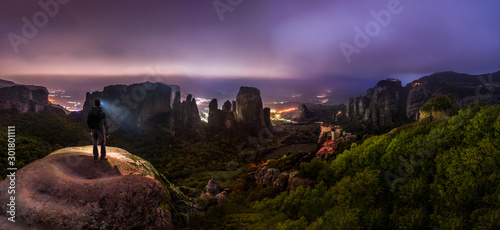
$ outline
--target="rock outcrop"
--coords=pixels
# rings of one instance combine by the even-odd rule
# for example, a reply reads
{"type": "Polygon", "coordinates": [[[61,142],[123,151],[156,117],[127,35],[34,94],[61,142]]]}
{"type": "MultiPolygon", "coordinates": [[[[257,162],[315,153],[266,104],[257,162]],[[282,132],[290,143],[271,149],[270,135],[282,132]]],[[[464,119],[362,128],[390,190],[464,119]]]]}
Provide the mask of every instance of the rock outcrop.
{"type": "MultiPolygon", "coordinates": [[[[181,103],[181,110],[180,108],[181,116],[181,123],[176,123],[175,130],[176,134],[181,137],[192,139],[203,139],[206,137],[205,133],[205,129],[201,121],[200,117],[199,112],[195,98],[194,99],[191,94],[187,96],[186,100],[181,103]]],[[[174,108],[173,106],[174,111],[178,110],[176,107],[176,102],[174,102],[174,108]]]]}
{"type": "Polygon", "coordinates": [[[405,98],[401,95],[403,88],[399,80],[391,79],[386,79],[378,82],[376,86],[367,90],[366,95],[363,97],[359,96],[355,98],[349,98],[346,104],[346,115],[352,120],[360,121],[371,127],[386,127],[396,122],[399,117],[398,115],[403,110],[401,105],[405,98]]]}
{"type": "MultiPolygon", "coordinates": [[[[230,190],[229,188],[225,188],[222,192],[219,192],[216,181],[214,179],[210,179],[205,188],[206,192],[201,194],[200,197],[205,197],[214,198],[217,202],[219,204],[223,203],[224,200],[229,196],[230,190]]],[[[209,206],[209,204],[201,204],[200,206],[202,210],[209,206]]]]}
{"type": "Polygon", "coordinates": [[[297,177],[298,171],[294,171],[289,174],[289,178],[287,188],[288,191],[294,191],[299,187],[301,186],[305,188],[313,185],[313,182],[307,179],[297,177]]]}
{"type": "Polygon", "coordinates": [[[218,204],[221,204],[228,198],[230,190],[227,187],[225,190],[215,196],[215,198],[218,204]]]}
{"type": "Polygon", "coordinates": [[[442,72],[423,77],[408,84],[405,89],[408,93],[406,105],[406,117],[411,119],[418,120],[420,107],[424,105],[430,99],[439,96],[451,94],[455,94],[455,99],[461,108],[467,108],[468,104],[475,101],[480,100],[488,104],[500,104],[500,72],[480,75],[471,75],[452,72],[442,72]]]}
{"type": "Polygon", "coordinates": [[[236,131],[235,122],[235,118],[234,114],[231,110],[231,102],[226,101],[222,107],[222,110],[218,108],[218,104],[217,99],[213,99],[209,105],[209,114],[208,121],[209,133],[214,135],[220,133],[218,132],[224,131],[232,136],[236,131]]]}
{"type": "Polygon", "coordinates": [[[273,127],[270,118],[270,108],[263,108],[262,98],[258,89],[251,87],[241,87],[237,95],[236,101],[227,101],[223,104],[222,109],[218,109],[218,103],[216,98],[212,100],[209,105],[209,113],[208,124],[210,135],[215,135],[223,131],[230,134],[234,134],[237,130],[239,134],[257,136],[262,132],[268,133],[273,127]]]}
{"type": "Polygon", "coordinates": [[[257,182],[257,183],[268,186],[273,186],[273,184],[280,175],[280,170],[275,168],[270,168],[266,166],[260,168],[256,171],[255,175],[257,182]]]}
{"type": "Polygon", "coordinates": [[[275,129],[274,128],[271,121],[271,109],[266,107],[266,108],[263,109],[264,119],[264,123],[266,128],[271,131],[275,129]]]}
{"type": "Polygon", "coordinates": [[[267,128],[265,124],[264,114],[263,107],[263,103],[260,95],[260,91],[256,88],[252,87],[241,87],[237,95],[236,102],[236,115],[235,113],[236,120],[239,124],[240,128],[248,132],[253,136],[257,136],[260,131],[267,128]]]}
{"type": "MultiPolygon", "coordinates": [[[[150,163],[121,149],[108,147],[107,161],[99,162],[93,161],[92,146],[86,146],[61,149],[44,158],[33,162],[16,172],[15,177],[16,214],[15,223],[7,221],[7,205],[0,206],[0,226],[9,229],[173,229],[174,223],[178,221],[184,221],[180,209],[188,210],[190,206],[186,197],[154,169],[150,163]]],[[[4,180],[0,185],[0,200],[6,201],[10,199],[8,194],[9,180],[4,180]]]]}
{"type": "Polygon", "coordinates": [[[294,112],[294,114],[292,118],[294,121],[301,122],[307,122],[314,118],[314,115],[308,108],[305,104],[301,104],[298,108],[298,110],[294,112]]]}
{"type": "Polygon", "coordinates": [[[216,180],[210,179],[206,187],[206,195],[209,196],[216,196],[218,193],[217,185],[215,181],[216,180]]]}
{"type": "Polygon", "coordinates": [[[205,137],[203,125],[202,125],[195,99],[191,95],[187,96],[186,100],[181,103],[180,88],[174,85],[167,85],[163,83],[156,83],[144,82],[144,83],[129,85],[114,85],[105,87],[102,92],[87,93],[83,109],[84,119],[85,119],[96,98],[100,99],[103,110],[108,114],[108,124],[111,124],[114,130],[121,129],[128,131],[141,131],[159,128],[169,132],[194,139],[201,139],[205,137]]]}
{"type": "Polygon", "coordinates": [[[288,183],[289,177],[290,179],[289,173],[285,172],[281,172],[276,179],[272,184],[273,188],[277,191],[286,191],[287,189],[288,183]]]}
{"type": "Polygon", "coordinates": [[[278,192],[287,191],[293,191],[300,186],[306,187],[310,186],[314,183],[307,179],[297,177],[298,171],[295,171],[290,173],[284,172],[280,172],[280,170],[275,168],[271,168],[264,166],[255,171],[255,176],[257,183],[268,186],[272,186],[274,190],[278,192]]]}
{"type": "Polygon", "coordinates": [[[458,104],[463,108],[467,108],[468,104],[477,100],[481,100],[488,104],[500,104],[500,72],[490,74],[476,75],[461,74],[453,72],[442,72],[423,77],[410,83],[403,88],[400,81],[395,79],[389,79],[378,82],[375,87],[367,90],[365,96],[359,96],[355,98],[349,98],[346,103],[346,115],[350,122],[360,123],[366,127],[371,128],[385,128],[390,127],[399,121],[418,120],[419,116],[419,109],[430,99],[434,97],[450,94],[454,94],[458,104]]]}
{"type": "Polygon", "coordinates": [[[59,114],[64,115],[69,112],[59,105],[55,105],[49,102],[48,97],[49,94],[47,89],[41,86],[23,85],[17,84],[10,81],[0,80],[0,109],[9,109],[13,108],[17,110],[22,113],[31,112],[37,112],[41,111],[46,110],[52,111],[59,114]]]}

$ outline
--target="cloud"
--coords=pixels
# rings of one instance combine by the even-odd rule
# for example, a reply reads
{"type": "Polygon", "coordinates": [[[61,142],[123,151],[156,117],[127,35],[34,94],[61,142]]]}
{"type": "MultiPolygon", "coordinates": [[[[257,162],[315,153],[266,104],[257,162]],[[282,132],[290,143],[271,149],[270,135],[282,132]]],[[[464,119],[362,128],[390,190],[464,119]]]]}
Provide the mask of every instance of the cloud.
{"type": "Polygon", "coordinates": [[[392,16],[391,21],[358,53],[352,55],[352,62],[348,64],[338,45],[343,42],[354,45],[355,27],[363,29],[367,23],[375,20],[370,11],[386,10],[389,0],[364,2],[319,0],[306,2],[297,0],[255,1],[245,1],[231,12],[226,12],[224,21],[220,21],[210,1],[197,2],[175,1],[103,1],[91,2],[74,0],[60,8],[59,13],[26,44],[21,45],[19,54],[14,53],[9,41],[6,37],[9,32],[20,33],[22,25],[21,18],[31,16],[40,9],[35,2],[7,1],[0,2],[0,8],[10,10],[0,15],[0,70],[0,74],[53,74],[126,75],[147,74],[146,67],[160,65],[162,73],[193,76],[234,78],[249,77],[327,79],[349,76],[376,79],[387,76],[427,73],[448,70],[473,73],[497,71],[500,64],[500,23],[500,3],[480,1],[416,1],[400,0],[403,12],[392,16]]]}

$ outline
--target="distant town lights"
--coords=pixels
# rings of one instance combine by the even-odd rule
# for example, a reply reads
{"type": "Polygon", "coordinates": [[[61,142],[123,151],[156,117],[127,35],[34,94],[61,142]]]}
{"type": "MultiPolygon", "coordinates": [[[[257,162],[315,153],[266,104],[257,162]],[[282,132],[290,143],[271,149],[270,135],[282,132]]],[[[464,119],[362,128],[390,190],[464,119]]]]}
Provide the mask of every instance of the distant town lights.
{"type": "Polygon", "coordinates": [[[289,108],[287,109],[282,110],[275,112],[278,114],[289,112],[297,110],[299,108],[289,108]]]}

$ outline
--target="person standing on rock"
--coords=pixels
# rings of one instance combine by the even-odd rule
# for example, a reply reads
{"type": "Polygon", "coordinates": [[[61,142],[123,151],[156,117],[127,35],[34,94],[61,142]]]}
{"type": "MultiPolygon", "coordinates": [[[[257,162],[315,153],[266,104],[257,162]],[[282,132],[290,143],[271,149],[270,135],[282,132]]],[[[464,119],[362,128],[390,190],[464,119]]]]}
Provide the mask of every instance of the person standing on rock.
{"type": "Polygon", "coordinates": [[[106,160],[106,149],[105,147],[106,139],[109,135],[109,131],[108,126],[106,120],[106,115],[102,109],[101,104],[99,99],[95,99],[94,103],[95,105],[91,109],[88,114],[87,120],[87,124],[90,132],[93,138],[93,152],[94,160],[97,160],[99,155],[97,144],[99,140],[101,147],[101,161],[106,160]]]}

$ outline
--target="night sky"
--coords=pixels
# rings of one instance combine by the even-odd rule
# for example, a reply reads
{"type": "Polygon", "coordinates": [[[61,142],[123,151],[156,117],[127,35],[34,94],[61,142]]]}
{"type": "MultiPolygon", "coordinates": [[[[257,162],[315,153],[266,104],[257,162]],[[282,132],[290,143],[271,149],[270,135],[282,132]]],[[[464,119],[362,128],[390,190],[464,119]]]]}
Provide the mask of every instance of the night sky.
{"type": "Polygon", "coordinates": [[[129,83],[147,80],[176,84],[189,91],[211,92],[212,98],[224,94],[233,94],[242,84],[260,87],[264,90],[289,96],[302,90],[317,91],[319,95],[326,90],[345,93],[360,93],[381,79],[392,77],[400,79],[405,83],[431,73],[451,70],[464,73],[481,74],[500,70],[500,1],[464,1],[384,0],[378,1],[318,0],[314,1],[294,0],[224,0],[217,1],[171,0],[111,0],[105,1],[57,0],[3,0],[0,4],[0,77],[22,83],[42,84],[51,87],[75,87],[76,82],[88,82],[84,89],[103,89],[98,84],[129,83]],[[49,17],[40,4],[48,3],[49,17]],[[26,25],[25,20],[36,28],[36,32],[26,25]]]}

